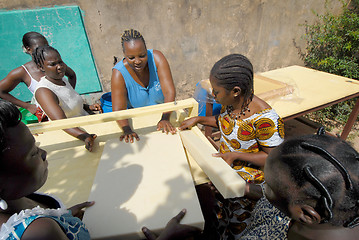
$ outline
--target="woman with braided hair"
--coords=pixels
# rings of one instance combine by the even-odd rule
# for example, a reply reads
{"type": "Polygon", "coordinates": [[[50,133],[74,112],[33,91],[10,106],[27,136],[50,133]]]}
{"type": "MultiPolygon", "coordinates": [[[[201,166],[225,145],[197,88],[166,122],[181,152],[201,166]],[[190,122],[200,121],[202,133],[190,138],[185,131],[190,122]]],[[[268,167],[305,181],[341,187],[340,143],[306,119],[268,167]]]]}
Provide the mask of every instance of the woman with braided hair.
{"type": "MultiPolygon", "coordinates": [[[[146,48],[145,40],[141,34],[136,29],[125,30],[121,38],[121,42],[123,50],[124,59],[116,64],[112,71],[111,85],[112,105],[113,111],[117,111],[127,109],[147,106],[174,101],[176,93],[169,65],[165,57],[160,51],[146,48]]],[[[133,139],[139,140],[138,134],[134,132],[130,126],[128,120],[118,120],[118,124],[124,132],[120,139],[126,142],[133,142],[133,139]]],[[[169,121],[171,112],[165,112],[157,125],[157,129],[167,133],[175,134],[176,130],[169,121]]]]}
{"type": "MultiPolygon", "coordinates": [[[[34,94],[37,104],[48,117],[51,120],[63,119],[88,115],[94,111],[102,112],[101,106],[95,103],[91,105],[84,104],[82,97],[77,93],[64,76],[66,71],[67,66],[63,61],[58,51],[50,46],[42,46],[37,48],[33,54],[34,61],[45,76],[41,78],[40,82],[38,84],[34,94]]],[[[77,127],[75,128],[63,129],[66,133],[83,141],[87,150],[92,151],[96,134],[90,134],[83,130],[77,127]]]]}
{"type": "MultiPolygon", "coordinates": [[[[219,115],[207,117],[199,116],[183,121],[180,127],[181,130],[189,128],[198,123],[220,128],[221,134],[219,153],[214,154],[214,156],[220,157],[230,165],[248,182],[252,182],[258,184],[264,182],[264,176],[261,168],[264,166],[266,157],[271,150],[283,142],[284,134],[284,130],[283,121],[271,107],[264,101],[253,94],[253,67],[250,61],[244,56],[240,54],[231,54],[216,62],[211,71],[209,79],[212,86],[212,93],[216,101],[222,105],[222,109],[219,115]]],[[[219,194],[214,194],[209,188],[208,184],[197,186],[204,214],[206,220],[205,233],[208,229],[209,234],[208,239],[230,239],[239,238],[242,233],[248,224],[255,202],[246,198],[223,199],[219,194]],[[212,231],[216,228],[216,232],[212,231]]]]}
{"type": "MultiPolygon", "coordinates": [[[[359,238],[359,153],[343,140],[327,135],[322,130],[316,135],[309,135],[297,137],[287,140],[269,154],[264,170],[266,179],[263,189],[264,196],[258,202],[255,208],[251,223],[241,239],[253,239],[254,235],[258,239],[287,239],[292,240],[296,239],[335,240],[353,240],[359,238]],[[292,218],[290,225],[289,219],[285,219],[284,214],[292,218]],[[284,213],[273,208],[272,204],[284,213]]],[[[256,186],[248,185],[247,191],[249,197],[254,194],[256,186]]]]}
{"type": "MultiPolygon", "coordinates": [[[[12,70],[4,79],[0,81],[0,98],[4,99],[13,103],[18,106],[26,109],[38,117],[39,122],[47,120],[47,117],[42,113],[41,109],[33,103],[24,102],[11,95],[10,93],[16,86],[22,82],[26,84],[30,92],[33,94],[39,81],[45,75],[37,66],[33,58],[31,60],[23,65],[12,70]]],[[[37,47],[49,45],[47,39],[41,34],[37,32],[28,32],[23,35],[22,41],[23,43],[23,51],[31,56],[37,47]]],[[[72,87],[75,88],[76,82],[76,74],[71,68],[67,66],[65,74],[67,77],[72,87]]]]}

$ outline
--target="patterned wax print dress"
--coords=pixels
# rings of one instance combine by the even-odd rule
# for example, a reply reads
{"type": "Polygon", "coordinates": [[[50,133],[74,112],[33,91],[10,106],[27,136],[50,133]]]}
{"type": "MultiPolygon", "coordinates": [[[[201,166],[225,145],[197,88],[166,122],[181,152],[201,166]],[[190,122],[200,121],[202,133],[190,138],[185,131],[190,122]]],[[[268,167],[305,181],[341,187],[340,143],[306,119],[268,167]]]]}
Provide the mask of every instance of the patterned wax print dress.
{"type": "MultiPolygon", "coordinates": [[[[274,109],[270,108],[262,110],[245,119],[235,119],[231,117],[223,105],[218,121],[221,133],[220,146],[219,151],[222,153],[236,151],[246,153],[255,153],[260,151],[260,147],[275,147],[281,144],[284,139],[284,126],[283,121],[277,114],[274,109]]],[[[239,239],[244,230],[250,222],[251,213],[256,203],[256,202],[243,197],[239,198],[225,199],[221,196],[217,197],[217,201],[216,212],[218,221],[217,226],[218,235],[219,239],[239,239]]],[[[262,170],[257,167],[246,162],[237,160],[233,163],[233,167],[247,182],[251,182],[259,184],[264,181],[264,175],[262,170]]]]}

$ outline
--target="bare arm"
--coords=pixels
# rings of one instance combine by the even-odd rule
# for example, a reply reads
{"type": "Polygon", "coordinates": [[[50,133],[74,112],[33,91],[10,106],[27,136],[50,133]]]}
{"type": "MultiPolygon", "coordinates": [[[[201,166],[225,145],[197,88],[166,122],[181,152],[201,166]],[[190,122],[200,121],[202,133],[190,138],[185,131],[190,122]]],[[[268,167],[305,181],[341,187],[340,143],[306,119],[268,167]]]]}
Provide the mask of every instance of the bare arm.
{"type": "Polygon", "coordinates": [[[75,89],[76,84],[77,80],[76,73],[68,66],[67,65],[65,74],[68,78],[68,80],[71,86],[75,89]]]}
{"type": "Polygon", "coordinates": [[[247,153],[237,152],[217,153],[213,154],[213,156],[218,157],[222,157],[230,166],[235,160],[239,160],[251,163],[255,165],[260,167],[264,167],[265,163],[265,161],[269,153],[273,148],[263,147],[262,146],[260,151],[256,153],[247,153]]]}
{"type": "MultiPolygon", "coordinates": [[[[116,111],[123,110],[127,109],[127,91],[124,79],[120,71],[114,69],[112,70],[111,85],[111,89],[112,107],[113,111],[116,111]]],[[[133,142],[133,138],[134,138],[139,141],[139,138],[137,134],[132,130],[127,119],[123,120],[118,120],[117,123],[120,126],[124,133],[120,138],[120,140],[126,139],[124,140],[127,142],[133,142]]]]}
{"type": "MultiPolygon", "coordinates": [[[[64,112],[60,106],[59,105],[59,101],[57,97],[50,89],[44,88],[39,88],[35,93],[35,97],[37,101],[41,106],[43,110],[50,119],[53,120],[65,119],[67,118],[64,112]]],[[[64,129],[65,132],[85,142],[85,147],[90,151],[92,151],[93,142],[96,137],[96,135],[87,133],[79,128],[72,128],[68,129],[64,129]]]]}
{"type": "MultiPolygon", "coordinates": [[[[176,94],[175,88],[171,72],[170,67],[167,60],[163,54],[159,51],[154,49],[153,54],[154,52],[154,58],[156,65],[158,73],[158,75],[164,97],[164,101],[165,103],[169,102],[173,102],[175,100],[176,94]]],[[[158,130],[162,128],[165,133],[169,132],[174,133],[176,132],[176,130],[169,121],[171,112],[164,112],[161,119],[158,125],[158,130]]]]}
{"type": "Polygon", "coordinates": [[[44,217],[45,218],[39,218],[33,221],[26,229],[21,238],[23,240],[46,240],[50,239],[57,240],[68,240],[67,236],[66,235],[58,223],[54,220],[53,219],[44,217]]]}
{"type": "Polygon", "coordinates": [[[171,72],[170,67],[167,60],[163,54],[159,51],[158,50],[154,50],[154,57],[158,73],[158,75],[162,90],[164,97],[164,102],[171,102],[175,100],[176,93],[173,81],[171,72]]]}
{"type": "Polygon", "coordinates": [[[1,98],[10,102],[20,107],[24,108],[28,110],[32,113],[34,114],[36,111],[36,105],[28,103],[27,103],[16,98],[10,94],[9,94],[19,83],[23,82],[26,73],[24,69],[22,67],[18,67],[10,72],[4,79],[0,81],[0,98],[1,98]]]}
{"type": "Polygon", "coordinates": [[[218,123],[216,117],[217,116],[197,116],[188,119],[182,122],[180,127],[179,128],[180,130],[184,130],[190,128],[199,123],[206,126],[218,127],[218,123]]]}

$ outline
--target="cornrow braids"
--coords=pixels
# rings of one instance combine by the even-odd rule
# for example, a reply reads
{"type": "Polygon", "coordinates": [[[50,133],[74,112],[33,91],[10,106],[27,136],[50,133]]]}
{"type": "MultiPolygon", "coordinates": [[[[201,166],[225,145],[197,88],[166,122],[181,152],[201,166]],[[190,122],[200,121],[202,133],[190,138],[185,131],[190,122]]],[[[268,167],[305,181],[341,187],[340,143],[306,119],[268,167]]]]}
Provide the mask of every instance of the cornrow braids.
{"type": "Polygon", "coordinates": [[[299,192],[298,196],[305,196],[307,197],[294,200],[288,192],[288,200],[295,202],[308,201],[308,204],[312,204],[312,200],[316,201],[315,209],[323,218],[322,223],[328,222],[335,226],[354,227],[359,225],[359,177],[359,153],[347,143],[341,139],[324,134],[324,130],[322,129],[317,133],[321,135],[307,135],[288,139],[275,150],[276,154],[271,155],[267,158],[268,163],[274,161],[279,164],[277,167],[288,169],[289,175],[299,192]]]}
{"type": "Polygon", "coordinates": [[[17,107],[13,104],[7,101],[3,100],[0,99],[0,155],[6,149],[7,145],[5,136],[5,132],[7,128],[13,127],[19,124],[21,120],[22,115],[21,114],[17,107]]]}
{"type": "Polygon", "coordinates": [[[132,29],[128,29],[130,30],[125,30],[121,37],[121,44],[124,51],[124,42],[129,42],[135,40],[141,40],[144,44],[144,45],[146,49],[146,44],[144,39],[140,32],[136,30],[132,29]]]}
{"type": "Polygon", "coordinates": [[[50,46],[41,46],[37,48],[36,48],[33,54],[33,57],[34,61],[38,67],[43,67],[44,62],[45,58],[45,53],[52,51],[54,51],[58,54],[60,55],[58,51],[54,48],[50,46]]]}
{"type": "Polygon", "coordinates": [[[244,99],[242,109],[246,109],[252,100],[254,95],[253,82],[253,67],[251,63],[248,58],[240,54],[231,54],[224,57],[214,64],[213,68],[211,70],[210,74],[218,80],[218,84],[226,89],[226,90],[230,91],[236,86],[240,87],[241,91],[241,95],[244,99]]]}
{"type": "Polygon", "coordinates": [[[302,148],[316,153],[323,156],[323,159],[326,159],[336,167],[342,175],[345,181],[347,190],[351,190],[352,188],[352,181],[350,176],[348,172],[341,162],[326,150],[323,148],[319,146],[313,145],[305,142],[301,144],[302,148]]]}
{"type": "Polygon", "coordinates": [[[332,210],[333,204],[333,200],[328,190],[324,185],[312,172],[312,170],[310,166],[305,166],[303,169],[305,175],[308,179],[322,195],[320,198],[320,200],[318,205],[319,211],[323,212],[323,215],[326,215],[322,222],[328,222],[333,216],[332,210]],[[324,209],[324,211],[320,210],[324,209]]]}

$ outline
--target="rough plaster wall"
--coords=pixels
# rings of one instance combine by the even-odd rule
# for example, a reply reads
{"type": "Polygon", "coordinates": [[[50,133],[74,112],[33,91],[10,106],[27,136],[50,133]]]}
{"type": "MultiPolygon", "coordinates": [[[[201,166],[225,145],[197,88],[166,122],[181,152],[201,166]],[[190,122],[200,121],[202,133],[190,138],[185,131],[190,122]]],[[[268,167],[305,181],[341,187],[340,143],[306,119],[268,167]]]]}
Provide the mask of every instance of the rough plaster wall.
{"type": "MultiPolygon", "coordinates": [[[[252,62],[256,72],[260,72],[296,64],[303,65],[298,53],[298,47],[305,48],[305,44],[301,37],[304,33],[304,27],[299,25],[306,22],[313,23],[316,19],[312,11],[323,13],[326,0],[226,0],[102,0],[67,0],[59,1],[37,0],[0,0],[0,8],[7,9],[21,9],[59,5],[79,5],[85,13],[85,24],[99,71],[100,77],[105,91],[110,91],[111,69],[113,65],[113,56],[123,57],[120,42],[120,36],[124,29],[134,28],[140,31],[144,36],[148,47],[160,50],[164,53],[170,64],[177,91],[178,100],[192,96],[195,84],[200,80],[208,77],[209,72],[213,64],[222,57],[230,53],[241,53],[247,56],[252,62]]],[[[340,12],[341,3],[337,0],[329,0],[328,3],[331,11],[340,12]]]]}

